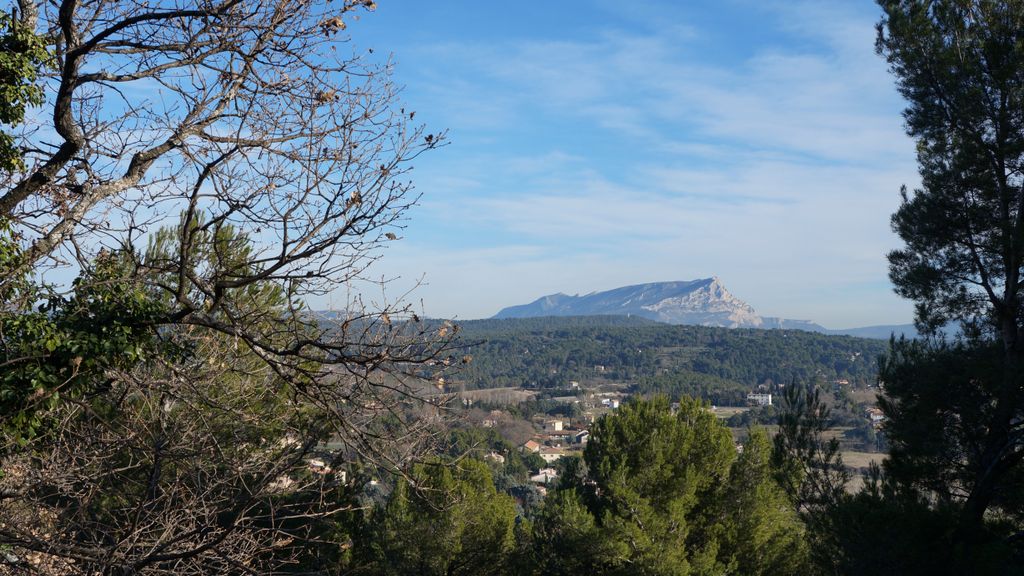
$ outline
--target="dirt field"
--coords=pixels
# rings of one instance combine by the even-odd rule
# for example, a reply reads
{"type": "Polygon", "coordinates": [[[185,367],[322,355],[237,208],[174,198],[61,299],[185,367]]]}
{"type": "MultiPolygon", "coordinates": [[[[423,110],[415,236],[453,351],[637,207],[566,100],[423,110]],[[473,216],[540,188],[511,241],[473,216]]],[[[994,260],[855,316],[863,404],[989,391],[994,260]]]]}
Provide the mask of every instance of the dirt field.
{"type": "Polygon", "coordinates": [[[851,481],[847,486],[847,493],[853,493],[859,491],[864,484],[865,478],[864,474],[872,460],[880,465],[885,456],[885,453],[874,453],[850,451],[841,452],[844,464],[852,471],[851,481]]]}
{"type": "Polygon", "coordinates": [[[873,461],[880,464],[886,455],[883,453],[875,453],[851,451],[843,451],[841,454],[845,465],[850,468],[856,470],[867,469],[870,463],[873,461]]]}
{"type": "Polygon", "coordinates": [[[475,402],[485,402],[493,404],[501,404],[510,405],[517,404],[530,399],[536,395],[536,392],[509,387],[510,388],[502,388],[471,390],[458,392],[459,398],[475,402]]]}
{"type": "Polygon", "coordinates": [[[750,407],[723,407],[717,406],[712,409],[715,416],[722,419],[726,419],[736,414],[745,412],[751,409],[750,407]]]}

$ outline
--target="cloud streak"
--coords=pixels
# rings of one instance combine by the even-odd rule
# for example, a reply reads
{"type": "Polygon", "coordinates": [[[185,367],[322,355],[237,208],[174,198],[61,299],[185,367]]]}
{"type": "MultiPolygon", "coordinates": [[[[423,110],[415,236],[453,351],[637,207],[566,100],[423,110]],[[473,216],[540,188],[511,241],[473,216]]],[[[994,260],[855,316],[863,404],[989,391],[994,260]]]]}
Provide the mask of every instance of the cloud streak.
{"type": "Polygon", "coordinates": [[[415,177],[425,202],[412,216],[406,242],[394,247],[381,263],[385,270],[426,272],[429,285],[420,291],[430,314],[468,318],[491,315],[498,309],[556,291],[586,292],[639,282],[717,276],[762,314],[812,319],[833,327],[909,321],[912,309],[888,288],[884,254],[899,243],[888,228],[888,217],[897,206],[899,185],[917,182],[912,145],[901,129],[901,104],[883,64],[873,53],[873,13],[852,11],[843,3],[797,7],[784,2],[767,9],[772,16],[763,24],[777,28],[772,40],[748,45],[743,56],[702,57],[702,50],[713,50],[707,34],[685,22],[669,25],[634,19],[618,26],[605,25],[563,38],[500,37],[489,43],[449,41],[417,48],[431,63],[418,76],[447,81],[409,84],[410,95],[452,130],[453,146],[419,163],[415,177]]]}

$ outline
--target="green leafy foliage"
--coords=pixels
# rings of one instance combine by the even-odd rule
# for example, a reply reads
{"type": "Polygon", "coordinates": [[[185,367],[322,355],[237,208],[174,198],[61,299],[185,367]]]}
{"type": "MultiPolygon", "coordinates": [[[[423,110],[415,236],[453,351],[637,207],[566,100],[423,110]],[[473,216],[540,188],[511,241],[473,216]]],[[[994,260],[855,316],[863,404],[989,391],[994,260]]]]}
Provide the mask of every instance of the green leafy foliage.
{"type": "Polygon", "coordinates": [[[759,406],[733,415],[726,419],[726,424],[731,428],[749,428],[756,425],[767,425],[777,423],[778,417],[778,412],[776,406],[759,406]]]}
{"type": "MultiPolygon", "coordinates": [[[[890,444],[890,455],[885,468],[891,479],[914,489],[933,494],[943,502],[952,503],[976,480],[973,475],[980,465],[992,406],[1002,384],[1003,372],[1000,367],[1003,352],[995,346],[982,348],[961,344],[904,342],[896,344],[884,363],[880,377],[885,383],[886,395],[880,399],[880,405],[888,417],[885,428],[890,444]],[[950,467],[951,461],[962,464],[950,467]]],[[[1017,487],[1000,483],[993,488],[997,492],[994,504],[1017,487]]],[[[1024,510],[1006,510],[1020,515],[1024,510]]]]}
{"type": "Polygon", "coordinates": [[[1020,558],[1015,558],[1014,542],[1024,522],[1020,470],[997,468],[986,486],[988,515],[981,524],[965,533],[966,494],[977,490],[991,432],[992,412],[1005,381],[1004,350],[994,344],[897,341],[883,363],[880,378],[885,384],[885,394],[878,401],[887,417],[884,427],[890,454],[860,493],[839,498],[828,512],[828,525],[836,541],[831,555],[838,560],[843,573],[874,574],[1016,574],[1021,568],[1020,558]]]}
{"type": "MultiPolygon", "coordinates": [[[[44,100],[43,91],[37,80],[39,70],[47,63],[50,57],[44,40],[7,13],[0,13],[0,123],[11,125],[23,122],[28,106],[40,106],[44,100]]],[[[11,134],[0,131],[0,168],[9,172],[24,168],[24,163],[11,134]]]]}
{"type": "Polygon", "coordinates": [[[781,403],[778,419],[779,429],[773,440],[772,461],[772,472],[806,526],[806,538],[811,562],[822,573],[838,573],[838,562],[836,512],[844,502],[851,474],[843,465],[837,438],[825,439],[832,411],[821,398],[820,390],[812,385],[799,385],[795,383],[788,387],[781,403]]]}
{"type": "MultiPolygon", "coordinates": [[[[121,253],[104,253],[73,282],[73,289],[68,297],[56,294],[24,277],[7,277],[2,284],[4,300],[14,306],[0,311],[0,363],[4,368],[0,376],[0,410],[4,435],[16,443],[24,444],[45,429],[46,414],[55,409],[62,400],[78,398],[99,392],[107,385],[107,370],[131,367],[158,352],[157,323],[164,313],[163,307],[141,286],[128,280],[132,276],[131,260],[121,253]]],[[[18,248],[7,229],[0,240],[0,264],[9,272],[20,256],[18,248]]]]}
{"type": "Polygon", "coordinates": [[[405,212],[417,199],[404,175],[420,152],[442,145],[446,136],[410,124],[414,113],[401,110],[387,63],[360,54],[324,59],[346,40],[330,38],[374,2],[89,2],[55,2],[17,1],[0,12],[0,211],[11,223],[0,235],[0,571],[117,574],[258,574],[321,569],[308,555],[345,545],[346,530],[320,530],[323,521],[350,506],[343,484],[360,457],[390,468],[420,452],[445,402],[415,377],[419,366],[436,367],[449,339],[397,320],[411,315],[411,307],[384,297],[365,305],[355,296],[331,330],[307,310],[305,301],[361,277],[386,242],[395,241],[405,212]],[[173,210],[185,211],[179,225],[160,230],[173,210]],[[28,114],[45,99],[50,108],[36,118],[28,114]],[[139,96],[160,86],[156,99],[139,96]]]}
{"type": "Polygon", "coordinates": [[[799,385],[794,383],[786,389],[778,419],[779,429],[774,439],[773,460],[779,483],[787,492],[800,509],[813,511],[834,502],[844,493],[850,476],[843,465],[837,438],[825,440],[823,436],[830,425],[831,411],[821,398],[820,390],[811,385],[799,385]]]}
{"type": "Polygon", "coordinates": [[[886,59],[908,104],[905,113],[907,133],[915,139],[922,185],[911,194],[904,190],[904,200],[892,219],[893,227],[906,246],[889,254],[892,280],[898,292],[916,303],[919,322],[926,328],[937,328],[949,321],[992,320],[995,330],[1004,330],[1003,321],[1016,322],[1021,310],[1018,279],[1024,248],[1018,243],[1024,227],[1021,217],[1024,200],[1016,171],[1024,157],[1024,130],[1018,112],[1024,105],[1024,50],[1020,20],[1024,5],[1021,1],[879,0],[884,11],[876,47],[886,59]],[[987,316],[995,310],[1001,318],[987,316]]]}
{"type": "Polygon", "coordinates": [[[816,547],[829,553],[824,571],[832,573],[882,576],[891,574],[914,575],[942,575],[978,574],[1007,575],[1020,573],[1019,566],[1006,546],[998,540],[992,540],[983,547],[983,553],[970,552],[950,540],[957,521],[957,511],[941,504],[936,505],[921,495],[898,488],[881,475],[877,465],[868,476],[865,487],[856,493],[845,495],[826,511],[827,530],[818,527],[816,547]]]}
{"type": "Polygon", "coordinates": [[[736,406],[745,406],[747,394],[753,389],[751,384],[746,385],[714,375],[702,373],[687,369],[678,369],[668,373],[641,377],[633,387],[634,391],[642,395],[664,394],[675,400],[684,397],[699,398],[715,405],[736,406]]]}
{"type": "Polygon", "coordinates": [[[607,537],[575,488],[565,488],[557,491],[548,496],[533,522],[530,555],[531,560],[536,566],[533,573],[545,576],[555,576],[565,574],[602,574],[609,573],[622,564],[621,559],[629,556],[629,546],[625,541],[607,537]]]}
{"type": "MultiPolygon", "coordinates": [[[[168,299],[152,286],[162,281],[154,270],[165,253],[174,253],[178,230],[158,232],[146,256],[123,251],[101,253],[63,295],[24,276],[7,276],[2,286],[9,305],[0,315],[4,369],[0,374],[0,444],[4,449],[4,472],[18,480],[32,474],[42,478],[16,493],[24,502],[5,500],[4,512],[28,525],[59,532],[59,540],[95,555],[77,560],[84,570],[107,565],[100,542],[143,541],[119,548],[140,566],[155,562],[144,555],[158,549],[146,542],[152,525],[204,539],[210,548],[227,538],[246,539],[251,561],[270,566],[309,566],[315,563],[339,562],[336,547],[348,537],[340,525],[323,521],[326,499],[332,510],[351,506],[349,495],[332,471],[312,472],[305,459],[328,435],[313,406],[278,375],[268,370],[259,353],[232,336],[203,326],[175,324],[170,317],[168,299]]],[[[285,302],[280,288],[269,280],[222,292],[223,307],[207,316],[215,320],[227,314],[267,323],[280,320],[285,302]]],[[[233,264],[246,256],[249,239],[226,225],[193,243],[189,272],[233,264]]],[[[8,235],[0,247],[3,263],[18,263],[18,247],[8,235]]],[[[214,553],[198,561],[217,573],[227,565],[214,553]]]]}

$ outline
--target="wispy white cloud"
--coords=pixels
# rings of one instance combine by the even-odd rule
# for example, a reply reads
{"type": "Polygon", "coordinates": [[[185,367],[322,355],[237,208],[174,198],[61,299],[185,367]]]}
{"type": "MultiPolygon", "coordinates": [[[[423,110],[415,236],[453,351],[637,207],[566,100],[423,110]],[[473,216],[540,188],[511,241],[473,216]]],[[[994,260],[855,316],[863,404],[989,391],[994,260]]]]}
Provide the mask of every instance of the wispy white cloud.
{"type": "Polygon", "coordinates": [[[734,63],[701,56],[703,34],[691,26],[650,21],[641,29],[613,24],[584,38],[549,40],[500,38],[488,44],[449,42],[428,47],[446,78],[417,93],[425,105],[451,120],[453,147],[419,163],[416,181],[426,195],[404,242],[381,261],[386,270],[425,271],[430,284],[421,291],[431,313],[475,318],[550,292],[605,289],[628,283],[719,275],[739,297],[747,299],[763,314],[811,318],[832,326],[909,321],[910,308],[887,289],[884,254],[899,243],[888,229],[888,217],[897,205],[899,184],[916,182],[912,144],[901,131],[900,103],[884,65],[873,53],[873,14],[849,9],[845,3],[793,5],[784,1],[766,8],[777,17],[764,23],[805,41],[764,43],[734,63]]]}

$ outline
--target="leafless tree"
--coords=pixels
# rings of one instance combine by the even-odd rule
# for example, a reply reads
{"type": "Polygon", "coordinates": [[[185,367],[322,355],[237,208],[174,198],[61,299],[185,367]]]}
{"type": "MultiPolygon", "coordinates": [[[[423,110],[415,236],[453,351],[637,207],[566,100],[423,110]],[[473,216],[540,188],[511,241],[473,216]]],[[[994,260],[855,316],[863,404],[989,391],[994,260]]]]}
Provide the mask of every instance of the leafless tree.
{"type": "Polygon", "coordinates": [[[97,387],[59,403],[47,413],[52,429],[26,446],[0,445],[0,570],[52,573],[139,574],[269,573],[298,569],[306,550],[322,537],[312,526],[348,505],[337,497],[351,480],[353,463],[401,469],[426,442],[446,398],[430,385],[446,365],[455,326],[423,323],[401,297],[390,302],[382,280],[378,297],[352,295],[332,321],[310,313],[306,301],[352,283],[367,282],[366,269],[401,230],[405,211],[418,200],[407,179],[411,160],[445,140],[413,125],[414,112],[400,108],[388,65],[355,53],[344,39],[344,29],[375,4],[368,0],[19,0],[16,12],[21,21],[49,38],[55,66],[46,73],[47,106],[18,133],[27,169],[8,178],[0,192],[0,216],[11,223],[26,252],[20,267],[43,277],[90,270],[103,259],[116,259],[121,274],[101,282],[138,287],[161,305],[149,327],[161,350],[172,350],[105,373],[97,387]]]}

